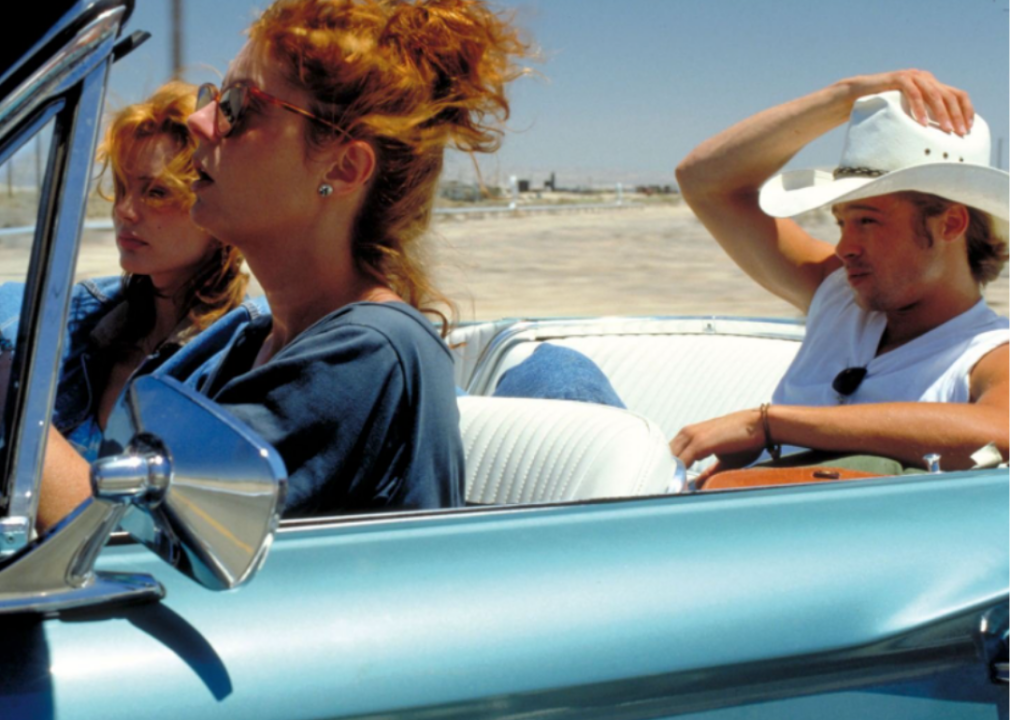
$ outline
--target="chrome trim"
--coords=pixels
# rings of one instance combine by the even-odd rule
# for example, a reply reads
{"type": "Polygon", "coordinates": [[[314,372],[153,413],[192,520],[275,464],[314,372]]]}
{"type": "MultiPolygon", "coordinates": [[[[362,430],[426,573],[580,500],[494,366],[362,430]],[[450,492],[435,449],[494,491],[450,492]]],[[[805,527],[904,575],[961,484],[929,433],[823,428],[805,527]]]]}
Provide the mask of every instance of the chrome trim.
{"type": "Polygon", "coordinates": [[[108,59],[125,14],[125,8],[119,7],[104,11],[82,28],[72,40],[20,84],[16,89],[0,102],[0,135],[6,134],[11,126],[23,120],[42,104],[79,82],[99,64],[108,59]]]}
{"type": "Polygon", "coordinates": [[[106,429],[107,445],[124,447],[121,455],[99,459],[93,467],[92,480],[96,496],[122,501],[135,509],[122,520],[122,527],[175,568],[209,588],[219,590],[235,588],[251,579],[264,562],[279,523],[286,491],[286,470],[277,452],[252,431],[203,396],[168,378],[145,376],[134,381],[127,390],[126,401],[111,414],[106,429]]]}
{"type": "Polygon", "coordinates": [[[119,523],[127,509],[125,503],[94,498],[85,502],[38,541],[28,546],[0,567],[0,613],[51,612],[126,600],[155,600],[165,596],[161,585],[148,576],[132,574],[95,572],[93,568],[98,555],[112,531],[119,523]]]}
{"type": "Polygon", "coordinates": [[[667,488],[667,494],[675,494],[695,492],[696,490],[693,481],[689,480],[686,467],[681,459],[676,456],[672,456],[675,466],[674,475],[670,483],[667,488]]]}
{"type": "Polygon", "coordinates": [[[42,49],[52,42],[61,34],[68,31],[76,19],[81,16],[80,1],[77,7],[69,8],[60,19],[53,26],[49,28],[45,35],[20,58],[0,75],[0,85],[7,82],[10,76],[18,71],[25,62],[30,62],[42,49]]]}
{"type": "Polygon", "coordinates": [[[995,683],[1007,685],[1010,684],[1010,662],[1006,661],[1001,661],[992,663],[992,676],[995,683]]]}
{"type": "MultiPolygon", "coordinates": [[[[45,125],[57,115],[66,104],[61,100],[55,100],[39,110],[31,121],[24,123],[20,129],[0,142],[0,165],[4,164],[14,156],[18,151],[43,130],[45,125]]],[[[0,235],[30,234],[34,235],[37,225],[8,228],[4,228],[0,235]]]]}
{"type": "MultiPolygon", "coordinates": [[[[899,483],[903,484],[932,481],[945,481],[969,471],[957,473],[944,473],[938,477],[918,474],[869,478],[859,483],[811,483],[743,488],[697,493],[689,476],[688,488],[677,494],[660,494],[522,504],[470,505],[462,507],[405,511],[394,511],[341,515],[327,515],[302,518],[287,518],[282,521],[277,531],[278,536],[340,528],[378,525],[385,526],[431,521],[436,522],[470,517],[475,514],[508,514],[558,511],[603,505],[616,506],[647,502],[722,502],[728,495],[743,493],[770,495],[800,492],[826,492],[847,491],[871,484],[881,485],[899,483]]],[[[115,534],[118,543],[126,543],[126,535],[115,534]]]]}
{"type": "Polygon", "coordinates": [[[135,454],[99,459],[92,468],[91,479],[94,495],[123,502],[132,502],[140,504],[157,504],[163,500],[171,479],[171,464],[162,450],[146,450],[135,454]]]}
{"type": "Polygon", "coordinates": [[[212,403],[173,380],[148,376],[136,380],[127,390],[126,408],[116,407],[106,429],[111,444],[126,434],[133,437],[120,456],[101,458],[91,468],[92,496],[38,541],[31,543],[0,566],[0,613],[57,612],[74,608],[142,599],[155,600],[164,596],[164,590],[153,578],[142,575],[94,572],[94,566],[101,551],[120,524],[180,571],[212,589],[231,589],[249,580],[264,562],[280,519],[286,486],[284,467],[276,451],[212,403]],[[179,447],[174,458],[160,436],[179,447]],[[206,446],[215,448],[207,458],[206,446]]]}
{"type": "Polygon", "coordinates": [[[501,331],[490,340],[477,361],[465,391],[474,395],[484,395],[492,391],[490,384],[503,357],[517,345],[523,342],[544,341],[561,338],[609,335],[681,335],[714,334],[776,339],[798,342],[802,340],[805,326],[801,320],[745,318],[713,316],[653,316],[649,317],[612,317],[558,320],[521,320],[501,331]]]}
{"type": "Polygon", "coordinates": [[[27,544],[31,535],[31,526],[26,517],[8,517],[0,519],[0,557],[11,553],[27,544]]]}
{"type": "Polygon", "coordinates": [[[989,667],[991,681],[995,684],[1005,685],[1010,684],[1010,662],[1008,658],[1010,647],[1010,630],[1007,626],[1007,607],[1005,597],[999,604],[983,614],[979,622],[978,633],[979,650],[987,662],[989,667]]]}
{"type": "Polygon", "coordinates": [[[68,66],[57,64],[51,67],[65,75],[44,84],[48,89],[67,89],[68,82],[80,84],[79,92],[67,92],[67,105],[56,117],[56,124],[39,211],[40,227],[33,247],[24,301],[22,332],[15,371],[23,391],[17,398],[9,439],[10,454],[7,459],[8,517],[25,518],[32,527],[39,502],[35,489],[39,481],[60,365],[63,336],[86,201],[105,90],[105,83],[119,18],[124,14],[121,8],[104,14],[85,28],[71,44],[76,63],[68,66]]]}

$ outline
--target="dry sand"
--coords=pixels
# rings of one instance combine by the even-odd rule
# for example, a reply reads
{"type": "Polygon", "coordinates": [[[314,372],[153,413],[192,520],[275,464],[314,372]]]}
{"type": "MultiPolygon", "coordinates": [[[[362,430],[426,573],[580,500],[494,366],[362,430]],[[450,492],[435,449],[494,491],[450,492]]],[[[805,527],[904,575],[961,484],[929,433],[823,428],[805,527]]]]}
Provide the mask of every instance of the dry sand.
{"type": "MultiPolygon", "coordinates": [[[[686,314],[797,317],[795,308],[760,288],[732,263],[686,206],[650,206],[615,210],[570,212],[563,214],[531,214],[514,218],[448,219],[435,225],[435,264],[441,284],[459,304],[463,320],[509,316],[648,315],[686,314]]],[[[813,236],[834,242],[839,233],[829,213],[810,213],[800,221],[813,236]]],[[[1006,272],[986,290],[987,300],[1002,314],[1007,315],[1008,283],[1006,272]]]]}
{"type": "Polygon", "coordinates": [[[435,226],[435,265],[443,288],[459,303],[463,320],[515,316],[558,316],[708,314],[796,316],[794,309],[760,289],[730,262],[687,208],[672,206],[653,206],[594,211],[570,211],[563,214],[530,214],[516,218],[446,219],[435,226]]]}
{"type": "MultiPolygon", "coordinates": [[[[440,217],[432,229],[432,266],[441,288],[460,305],[462,320],[522,317],[601,315],[664,315],[691,314],[796,317],[794,308],[764,291],[737,269],[686,207],[679,205],[645,205],[603,210],[563,209],[553,212],[440,217]]],[[[77,272],[79,278],[117,273],[117,254],[111,232],[86,232],[82,243],[77,272]]],[[[27,262],[27,247],[15,240],[0,240],[0,280],[22,278],[27,262]]],[[[816,236],[833,241],[838,233],[829,216],[815,212],[801,221],[816,236]]],[[[987,300],[1004,316],[1008,310],[1008,281],[1006,273],[986,290],[987,300]]],[[[254,283],[253,292],[261,292],[254,283]]]]}

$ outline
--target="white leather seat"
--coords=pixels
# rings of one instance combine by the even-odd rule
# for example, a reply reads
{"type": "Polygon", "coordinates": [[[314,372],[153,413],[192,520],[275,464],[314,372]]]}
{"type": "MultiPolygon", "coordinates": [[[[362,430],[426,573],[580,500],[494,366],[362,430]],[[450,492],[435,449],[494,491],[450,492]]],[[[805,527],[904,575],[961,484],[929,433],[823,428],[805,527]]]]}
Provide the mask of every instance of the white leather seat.
{"type": "Polygon", "coordinates": [[[454,359],[454,371],[456,385],[464,388],[468,385],[474,369],[480,360],[490,340],[503,330],[517,321],[510,319],[463,325],[452,330],[446,339],[454,359]]]}
{"type": "MultiPolygon", "coordinates": [[[[552,338],[551,343],[576,350],[591,358],[608,378],[618,395],[630,410],[652,419],[670,439],[684,426],[769,401],[776,385],[789,366],[799,347],[798,339],[695,334],[691,335],[610,335],[552,338]]],[[[540,343],[529,341],[515,344],[497,363],[491,388],[495,387],[506,371],[528,357],[540,343]]]]}
{"type": "Polygon", "coordinates": [[[676,462],[669,450],[667,438],[657,425],[645,418],[627,411],[587,403],[552,400],[481,397],[472,396],[458,398],[466,463],[466,498],[468,502],[487,504],[555,502],[655,494],[680,490],[674,484],[676,462]]]}

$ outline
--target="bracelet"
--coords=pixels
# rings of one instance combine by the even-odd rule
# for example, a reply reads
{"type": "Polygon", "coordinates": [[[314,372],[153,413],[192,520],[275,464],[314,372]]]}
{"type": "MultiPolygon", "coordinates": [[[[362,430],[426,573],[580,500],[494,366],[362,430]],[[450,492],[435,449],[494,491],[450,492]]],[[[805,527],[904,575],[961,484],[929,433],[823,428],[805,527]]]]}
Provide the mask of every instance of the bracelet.
{"type": "Polygon", "coordinates": [[[765,449],[774,461],[778,461],[781,456],[781,445],[774,443],[771,433],[769,415],[770,403],[762,403],[760,407],[760,415],[764,433],[765,441],[765,449]]]}

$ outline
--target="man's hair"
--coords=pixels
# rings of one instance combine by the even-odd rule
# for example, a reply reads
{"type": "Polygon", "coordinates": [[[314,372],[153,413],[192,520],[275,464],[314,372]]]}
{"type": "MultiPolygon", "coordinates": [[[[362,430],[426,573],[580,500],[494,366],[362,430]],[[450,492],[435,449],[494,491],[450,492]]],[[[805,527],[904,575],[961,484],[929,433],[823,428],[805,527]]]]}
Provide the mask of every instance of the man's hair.
{"type": "MultiPolygon", "coordinates": [[[[966,235],[967,258],[973,278],[982,286],[998,278],[1008,259],[1008,243],[994,234],[991,217],[986,213],[966,205],[969,215],[969,224],[966,235]]],[[[923,237],[930,238],[927,223],[928,219],[939,216],[951,206],[957,203],[935,195],[912,191],[898,193],[899,195],[913,204],[918,210],[915,231],[923,237]]]]}

